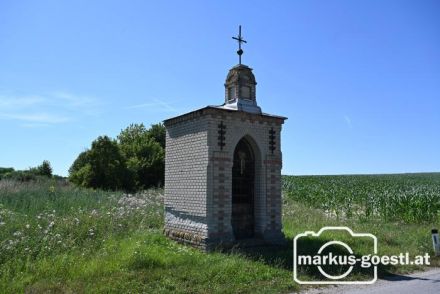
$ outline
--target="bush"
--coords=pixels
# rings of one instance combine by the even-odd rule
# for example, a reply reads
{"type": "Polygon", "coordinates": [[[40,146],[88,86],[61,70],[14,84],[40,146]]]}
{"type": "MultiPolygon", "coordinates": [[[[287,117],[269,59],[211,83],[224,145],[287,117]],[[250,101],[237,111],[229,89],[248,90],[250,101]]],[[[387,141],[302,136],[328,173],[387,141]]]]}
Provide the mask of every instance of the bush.
{"type": "Polygon", "coordinates": [[[153,124],[148,131],[149,136],[157,142],[158,142],[163,149],[165,149],[166,130],[163,124],[159,123],[160,124],[153,124]]]}
{"type": "Polygon", "coordinates": [[[69,169],[69,180],[79,186],[115,190],[115,189],[134,190],[140,190],[155,186],[160,186],[164,183],[165,129],[162,124],[153,124],[149,130],[142,124],[131,124],[118,135],[117,140],[113,140],[106,136],[100,137],[93,142],[91,149],[80,153],[78,157],[69,169]]]}
{"type": "Polygon", "coordinates": [[[15,170],[12,168],[4,168],[0,167],[0,179],[10,179],[19,181],[24,182],[39,180],[44,180],[48,178],[52,178],[52,168],[50,162],[45,159],[42,164],[36,167],[32,167],[27,170],[15,170]]]}
{"type": "Polygon", "coordinates": [[[13,172],[14,170],[14,168],[10,168],[0,167],[0,175],[1,175],[13,172]]]}
{"type": "Polygon", "coordinates": [[[36,181],[38,177],[35,173],[30,170],[20,170],[14,171],[16,170],[12,171],[13,172],[3,174],[0,179],[17,180],[15,181],[25,182],[36,181]]]}
{"type": "Polygon", "coordinates": [[[163,140],[163,145],[165,140],[164,133],[164,128],[161,124],[153,125],[148,131],[143,124],[132,124],[124,130],[123,129],[118,137],[118,139],[121,149],[127,159],[127,167],[132,171],[136,189],[145,189],[154,186],[160,186],[163,184],[164,176],[164,149],[158,140],[163,140]]]}
{"type": "Polygon", "coordinates": [[[92,143],[91,149],[81,153],[69,170],[69,178],[71,182],[83,187],[100,188],[107,190],[130,189],[130,172],[127,168],[125,159],[116,141],[106,136],[100,136],[94,141],[92,143]]]}
{"type": "Polygon", "coordinates": [[[37,175],[47,176],[48,177],[52,177],[52,168],[50,162],[46,160],[44,160],[42,164],[36,168],[36,171],[37,175]]]}
{"type": "Polygon", "coordinates": [[[14,168],[10,168],[0,167],[0,181],[3,178],[7,178],[9,175],[15,171],[14,168]]]}

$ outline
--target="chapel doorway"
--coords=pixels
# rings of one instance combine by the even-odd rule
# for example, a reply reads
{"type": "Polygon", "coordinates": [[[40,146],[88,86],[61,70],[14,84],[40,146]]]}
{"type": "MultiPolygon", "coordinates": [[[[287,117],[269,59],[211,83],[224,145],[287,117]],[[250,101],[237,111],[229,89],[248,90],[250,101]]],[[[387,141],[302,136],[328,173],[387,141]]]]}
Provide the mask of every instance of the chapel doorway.
{"type": "Polygon", "coordinates": [[[254,211],[255,185],[255,157],[251,146],[247,140],[243,137],[238,143],[235,149],[232,170],[232,217],[231,219],[232,227],[235,239],[244,239],[254,237],[254,228],[255,224],[254,211]]]}

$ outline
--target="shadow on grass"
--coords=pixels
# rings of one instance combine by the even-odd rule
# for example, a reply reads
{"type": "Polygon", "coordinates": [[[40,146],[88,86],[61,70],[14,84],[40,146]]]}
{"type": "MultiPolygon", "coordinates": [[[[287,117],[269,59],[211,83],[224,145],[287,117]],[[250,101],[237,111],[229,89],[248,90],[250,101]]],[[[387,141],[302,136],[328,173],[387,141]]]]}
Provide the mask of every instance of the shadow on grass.
{"type": "MultiPolygon", "coordinates": [[[[273,267],[282,268],[293,272],[293,242],[292,238],[287,238],[287,244],[284,246],[263,246],[243,248],[237,247],[226,252],[231,253],[236,253],[244,255],[245,257],[254,261],[261,262],[273,267]]],[[[297,247],[298,255],[307,255],[314,256],[324,244],[332,240],[328,239],[312,238],[307,237],[298,239],[297,247]]],[[[355,279],[368,280],[374,276],[373,267],[369,268],[364,268],[357,262],[352,271],[345,280],[355,279]]],[[[298,276],[303,276],[308,280],[329,280],[321,274],[317,266],[300,266],[298,276]]],[[[395,276],[392,272],[395,266],[389,265],[377,265],[378,278],[385,278],[395,276]]],[[[340,275],[347,271],[349,266],[344,267],[340,266],[322,266],[323,270],[330,275],[340,275]]],[[[333,255],[346,255],[348,252],[340,246],[329,246],[333,255]]],[[[354,255],[358,258],[361,258],[361,255],[354,255]]]]}

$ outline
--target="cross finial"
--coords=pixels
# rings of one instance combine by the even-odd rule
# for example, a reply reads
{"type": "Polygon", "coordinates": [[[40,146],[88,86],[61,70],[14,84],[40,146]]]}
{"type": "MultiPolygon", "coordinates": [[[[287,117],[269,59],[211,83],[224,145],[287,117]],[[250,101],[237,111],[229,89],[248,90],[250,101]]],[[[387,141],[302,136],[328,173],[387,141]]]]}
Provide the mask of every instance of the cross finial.
{"type": "Polygon", "coordinates": [[[241,55],[243,54],[243,50],[241,48],[241,43],[246,43],[248,42],[244,40],[241,35],[241,25],[239,25],[239,32],[238,37],[231,37],[234,39],[238,41],[239,47],[239,51],[238,49],[237,53],[239,56],[239,63],[241,66],[241,55]]]}

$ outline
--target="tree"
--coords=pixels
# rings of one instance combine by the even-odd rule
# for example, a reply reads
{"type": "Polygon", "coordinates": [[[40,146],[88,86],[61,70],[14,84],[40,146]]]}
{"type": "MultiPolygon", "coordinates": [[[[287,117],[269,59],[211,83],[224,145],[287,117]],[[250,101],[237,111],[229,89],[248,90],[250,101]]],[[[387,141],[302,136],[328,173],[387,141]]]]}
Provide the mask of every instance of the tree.
{"type": "Polygon", "coordinates": [[[161,123],[157,123],[159,124],[153,124],[148,131],[149,136],[152,138],[161,145],[162,148],[165,149],[165,142],[166,134],[166,130],[163,124],[161,123]]]}
{"type": "Polygon", "coordinates": [[[149,130],[142,124],[131,124],[118,135],[117,140],[113,140],[106,136],[98,137],[92,144],[91,149],[80,153],[69,169],[69,178],[71,182],[80,186],[116,190],[116,189],[137,190],[163,185],[164,180],[165,136],[165,127],[161,124],[152,125],[149,130]]]}
{"type": "Polygon", "coordinates": [[[29,175],[37,176],[41,176],[52,177],[52,168],[50,162],[46,160],[44,160],[41,165],[40,165],[36,167],[30,167],[29,170],[26,171],[22,171],[25,173],[29,173],[29,175]]]}
{"type": "Polygon", "coordinates": [[[75,160],[69,169],[69,174],[71,174],[77,172],[88,163],[88,156],[89,152],[90,151],[86,150],[82,152],[81,152],[75,160]]]}
{"type": "Polygon", "coordinates": [[[38,175],[46,176],[48,177],[52,177],[52,171],[53,171],[50,163],[48,160],[44,160],[41,165],[39,165],[36,169],[38,175]]]}
{"type": "Polygon", "coordinates": [[[75,184],[86,187],[99,188],[109,190],[126,189],[130,189],[131,179],[130,172],[127,168],[125,159],[116,141],[106,136],[100,136],[94,141],[92,143],[91,149],[81,153],[69,169],[69,179],[75,184]]]}
{"type": "Polygon", "coordinates": [[[162,140],[164,145],[165,134],[163,127],[159,124],[153,125],[148,131],[143,124],[132,124],[119,134],[118,139],[122,151],[127,159],[127,167],[131,170],[134,175],[135,184],[137,189],[144,189],[153,186],[159,186],[163,184],[164,174],[164,149],[161,144],[156,140],[162,140]]]}

